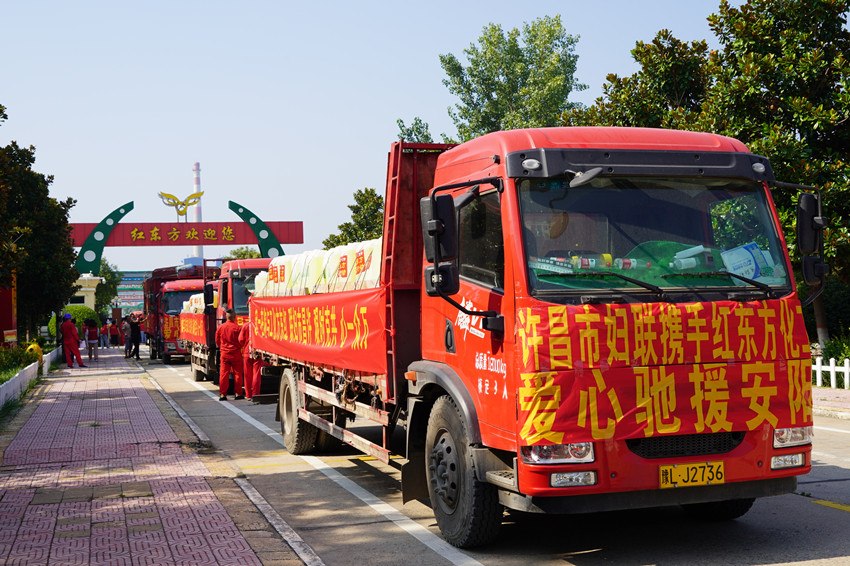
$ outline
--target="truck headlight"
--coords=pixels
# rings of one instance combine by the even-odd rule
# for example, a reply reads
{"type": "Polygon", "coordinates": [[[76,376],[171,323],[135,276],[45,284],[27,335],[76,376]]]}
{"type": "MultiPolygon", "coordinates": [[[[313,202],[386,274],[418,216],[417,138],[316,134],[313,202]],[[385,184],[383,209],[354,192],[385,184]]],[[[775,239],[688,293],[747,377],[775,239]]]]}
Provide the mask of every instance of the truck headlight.
{"type": "Polygon", "coordinates": [[[591,442],[555,445],[546,445],[524,446],[520,447],[520,454],[524,463],[535,464],[589,463],[595,460],[593,445],[591,442]]]}
{"type": "Polygon", "coordinates": [[[774,470],[801,467],[805,464],[805,457],[803,453],[796,454],[773,456],[771,460],[771,469],[774,470]]]}
{"type": "Polygon", "coordinates": [[[556,472],[551,474],[550,479],[550,487],[568,487],[591,486],[597,484],[597,475],[595,471],[586,471],[584,472],[556,472]]]}
{"type": "Polygon", "coordinates": [[[177,347],[175,343],[171,342],[168,342],[164,345],[166,346],[166,350],[172,350],[176,351],[177,349],[177,347]]]}
{"type": "Polygon", "coordinates": [[[812,427],[804,427],[780,429],[774,430],[773,448],[786,448],[796,446],[811,444],[813,435],[812,427]]]}

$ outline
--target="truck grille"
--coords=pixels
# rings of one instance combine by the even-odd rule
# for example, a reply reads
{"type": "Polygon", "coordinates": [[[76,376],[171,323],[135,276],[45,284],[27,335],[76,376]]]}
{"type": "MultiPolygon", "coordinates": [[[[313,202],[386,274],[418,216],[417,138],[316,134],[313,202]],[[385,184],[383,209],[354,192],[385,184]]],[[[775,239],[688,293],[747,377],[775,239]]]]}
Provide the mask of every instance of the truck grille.
{"type": "Polygon", "coordinates": [[[727,453],[737,447],[744,440],[745,432],[723,432],[717,433],[664,436],[626,440],[627,446],[631,452],[643,458],[652,459],[686,457],[727,453]]]}

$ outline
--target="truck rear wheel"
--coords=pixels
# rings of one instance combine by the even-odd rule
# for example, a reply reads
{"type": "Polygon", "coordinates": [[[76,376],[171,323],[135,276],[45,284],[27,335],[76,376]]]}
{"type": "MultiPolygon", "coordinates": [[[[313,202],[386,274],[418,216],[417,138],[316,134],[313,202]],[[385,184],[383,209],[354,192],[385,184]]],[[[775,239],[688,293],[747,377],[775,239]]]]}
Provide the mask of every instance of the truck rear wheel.
{"type": "Polygon", "coordinates": [[[200,370],[196,368],[193,368],[193,376],[195,381],[198,382],[204,381],[206,379],[206,375],[200,370]]]}
{"type": "Polygon", "coordinates": [[[430,414],[426,436],[427,475],[431,503],[441,533],[450,544],[462,548],[468,548],[492,542],[498,534],[502,517],[502,509],[498,501],[498,493],[494,486],[480,481],[475,477],[469,445],[469,435],[456,405],[450,397],[444,396],[436,400],[430,414]]]}
{"type": "Polygon", "coordinates": [[[292,454],[304,454],[312,450],[315,445],[318,429],[309,423],[298,418],[298,409],[304,408],[305,402],[303,394],[298,390],[295,376],[291,369],[286,369],[281,377],[279,401],[279,406],[281,426],[281,431],[286,449],[292,454]]]}

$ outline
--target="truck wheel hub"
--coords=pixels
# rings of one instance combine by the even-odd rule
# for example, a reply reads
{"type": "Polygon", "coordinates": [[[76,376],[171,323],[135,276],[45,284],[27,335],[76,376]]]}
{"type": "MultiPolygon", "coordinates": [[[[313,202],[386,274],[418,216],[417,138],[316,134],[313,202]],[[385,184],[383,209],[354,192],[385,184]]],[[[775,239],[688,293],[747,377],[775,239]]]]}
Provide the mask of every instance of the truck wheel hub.
{"type": "Polygon", "coordinates": [[[444,430],[438,438],[429,457],[430,482],[432,491],[437,497],[438,502],[445,513],[450,514],[454,511],[457,505],[458,483],[459,478],[458,469],[457,452],[452,436],[444,430]]]}

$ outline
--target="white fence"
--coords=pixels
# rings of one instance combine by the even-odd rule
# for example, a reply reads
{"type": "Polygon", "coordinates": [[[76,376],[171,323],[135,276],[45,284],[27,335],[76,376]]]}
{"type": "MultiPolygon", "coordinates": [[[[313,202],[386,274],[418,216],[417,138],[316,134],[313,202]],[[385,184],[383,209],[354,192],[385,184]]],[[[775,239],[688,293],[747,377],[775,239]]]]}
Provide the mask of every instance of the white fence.
{"type": "Polygon", "coordinates": [[[814,359],[812,366],[812,373],[814,384],[818,386],[826,386],[832,388],[838,388],[838,377],[840,373],[843,377],[843,389],[850,389],[850,359],[845,359],[842,365],[838,365],[834,358],[830,358],[829,363],[825,365],[822,357],[819,356],[814,359]],[[829,380],[827,384],[824,383],[824,375],[828,376],[829,380]]]}
{"type": "MultiPolygon", "coordinates": [[[[31,382],[38,377],[38,362],[34,362],[19,372],[9,380],[0,385],[0,407],[10,400],[19,398],[22,392],[26,390],[31,382]]],[[[43,361],[46,372],[53,360],[57,359],[61,350],[58,348],[43,356],[43,361]]]]}

